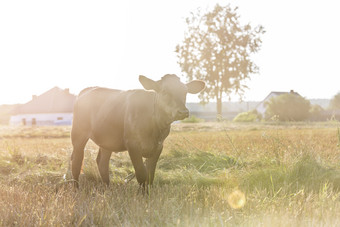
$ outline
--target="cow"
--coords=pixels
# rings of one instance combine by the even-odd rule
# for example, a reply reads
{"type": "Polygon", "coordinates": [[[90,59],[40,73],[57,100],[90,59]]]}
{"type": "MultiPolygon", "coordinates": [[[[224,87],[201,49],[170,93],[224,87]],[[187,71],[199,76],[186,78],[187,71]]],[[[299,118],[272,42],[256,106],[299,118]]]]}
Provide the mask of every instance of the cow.
{"type": "Polygon", "coordinates": [[[198,80],[194,80],[184,85],[175,74],[167,74],[158,81],[155,81],[144,76],[139,76],[139,81],[146,90],[140,89],[125,91],[99,87],[93,87],[87,88],[81,91],[74,105],[74,113],[71,133],[71,137],[73,148],[71,159],[71,168],[72,174],[76,187],[79,187],[78,181],[84,156],[84,148],[89,139],[90,139],[99,146],[99,150],[96,160],[99,172],[102,180],[105,184],[109,185],[109,162],[112,152],[117,152],[128,151],[131,160],[135,171],[136,178],[140,186],[144,189],[148,185],[152,185],[155,173],[156,165],[163,148],[163,143],[170,131],[170,127],[172,122],[188,117],[189,112],[185,105],[187,93],[196,94],[205,88],[205,82],[198,80]],[[145,164],[142,162],[145,157],[145,164]]]}

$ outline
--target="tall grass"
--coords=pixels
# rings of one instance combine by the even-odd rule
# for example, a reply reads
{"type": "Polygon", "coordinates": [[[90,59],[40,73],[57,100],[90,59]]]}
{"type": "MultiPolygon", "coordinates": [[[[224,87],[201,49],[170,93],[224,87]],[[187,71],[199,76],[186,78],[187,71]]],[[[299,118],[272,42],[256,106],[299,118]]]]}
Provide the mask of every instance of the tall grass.
{"type": "Polygon", "coordinates": [[[127,153],[112,154],[110,169],[111,186],[107,187],[101,182],[96,165],[97,146],[90,142],[85,151],[84,171],[80,178],[80,189],[76,190],[63,177],[68,172],[69,157],[72,149],[69,138],[56,134],[52,137],[45,136],[21,137],[10,131],[11,136],[3,137],[0,142],[0,226],[274,226],[337,226],[340,221],[338,215],[340,211],[340,170],[339,166],[340,156],[337,127],[303,127],[299,126],[271,127],[255,125],[237,127],[233,124],[202,131],[196,130],[174,130],[166,141],[164,151],[157,166],[155,182],[148,195],[138,194],[138,185],[135,179],[128,183],[124,183],[125,177],[134,172],[127,153]],[[232,208],[230,197],[234,192],[245,193],[245,203],[237,209],[232,208]]]}

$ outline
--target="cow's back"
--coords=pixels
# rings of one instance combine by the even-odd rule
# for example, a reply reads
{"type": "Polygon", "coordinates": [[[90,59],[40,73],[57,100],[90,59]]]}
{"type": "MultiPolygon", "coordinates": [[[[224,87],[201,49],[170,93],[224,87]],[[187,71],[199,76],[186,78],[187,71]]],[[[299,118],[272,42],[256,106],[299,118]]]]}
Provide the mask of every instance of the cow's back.
{"type": "Polygon", "coordinates": [[[99,113],[104,114],[104,112],[108,112],[110,107],[105,105],[109,100],[114,100],[123,91],[105,88],[95,87],[90,87],[92,88],[87,88],[81,91],[75,103],[74,108],[74,123],[81,123],[81,127],[87,127],[96,121],[96,118],[99,113]]]}
{"type": "Polygon", "coordinates": [[[72,131],[72,137],[76,136],[80,134],[93,140],[98,145],[108,150],[115,151],[122,151],[127,149],[124,136],[126,136],[124,130],[127,124],[137,126],[136,131],[144,131],[149,127],[145,127],[152,118],[152,103],[154,94],[144,90],[136,90],[124,91],[105,88],[93,87],[95,88],[87,88],[80,92],[74,107],[74,117],[72,131]]]}

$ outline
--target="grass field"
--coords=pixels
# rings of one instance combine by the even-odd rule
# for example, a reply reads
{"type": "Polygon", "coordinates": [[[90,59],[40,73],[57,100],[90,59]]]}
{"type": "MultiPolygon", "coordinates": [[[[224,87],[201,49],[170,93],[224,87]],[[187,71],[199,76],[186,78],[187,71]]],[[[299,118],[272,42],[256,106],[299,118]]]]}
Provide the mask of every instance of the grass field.
{"type": "Polygon", "coordinates": [[[340,226],[340,133],[338,128],[340,124],[335,122],[320,124],[250,124],[218,123],[176,124],[166,141],[163,152],[157,166],[155,182],[148,195],[138,194],[138,185],[135,179],[125,184],[125,178],[134,171],[126,152],[112,155],[110,166],[111,170],[111,187],[105,187],[101,182],[95,161],[97,150],[96,144],[90,143],[86,147],[83,173],[80,179],[80,190],[74,190],[71,183],[67,182],[69,159],[72,149],[69,137],[70,127],[0,128],[0,226],[340,226]]]}

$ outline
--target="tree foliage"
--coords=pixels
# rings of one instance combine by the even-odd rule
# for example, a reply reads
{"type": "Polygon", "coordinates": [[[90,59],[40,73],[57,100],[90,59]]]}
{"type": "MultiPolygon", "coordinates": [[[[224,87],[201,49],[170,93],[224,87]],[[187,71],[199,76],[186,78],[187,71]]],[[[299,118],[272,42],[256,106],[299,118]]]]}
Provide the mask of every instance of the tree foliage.
{"type": "Polygon", "coordinates": [[[331,99],[330,104],[330,109],[335,110],[340,110],[340,92],[338,93],[331,99]]]}
{"type": "Polygon", "coordinates": [[[270,118],[276,116],[277,116],[280,121],[302,121],[307,119],[309,114],[309,112],[311,105],[309,101],[302,97],[298,95],[292,94],[284,94],[279,96],[271,98],[267,103],[266,118],[270,118]]]}
{"type": "Polygon", "coordinates": [[[216,99],[218,115],[222,112],[222,94],[230,96],[233,92],[242,96],[247,87],[243,82],[248,79],[250,74],[258,73],[258,68],[251,59],[250,55],[259,51],[262,42],[261,35],[265,32],[263,26],[258,26],[254,28],[249,24],[241,25],[237,11],[237,7],[233,8],[229,5],[223,7],[217,4],[211,12],[203,13],[199,10],[186,19],[188,28],[183,42],[176,47],[176,51],[181,69],[189,80],[196,79],[200,79],[206,81],[207,85],[205,91],[200,94],[200,98],[203,102],[207,102],[211,99],[216,99]]]}

